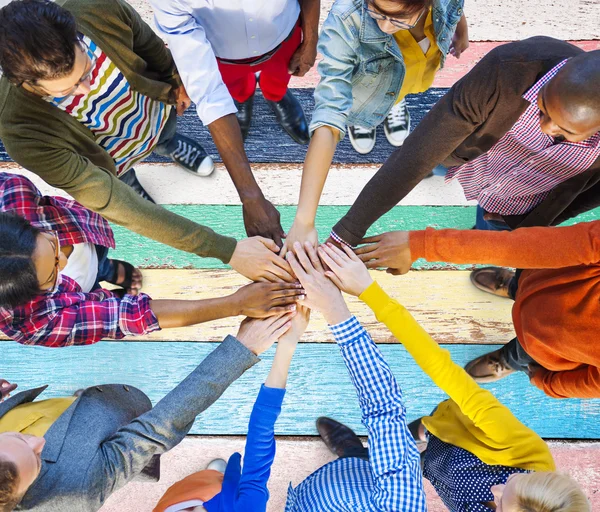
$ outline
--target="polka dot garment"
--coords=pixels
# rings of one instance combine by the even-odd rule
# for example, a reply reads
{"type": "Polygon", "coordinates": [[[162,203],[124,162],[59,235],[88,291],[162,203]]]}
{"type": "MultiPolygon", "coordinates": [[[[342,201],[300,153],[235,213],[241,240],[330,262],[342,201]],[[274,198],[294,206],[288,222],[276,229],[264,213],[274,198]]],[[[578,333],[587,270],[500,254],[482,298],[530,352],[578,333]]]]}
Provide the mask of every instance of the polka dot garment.
{"type": "Polygon", "coordinates": [[[530,471],[512,467],[488,465],[471,453],[459,447],[443,442],[432,434],[428,434],[429,440],[427,448],[423,455],[423,474],[432,484],[444,503],[451,512],[490,512],[490,508],[483,503],[493,502],[492,486],[505,483],[509,476],[515,473],[526,473],[530,471]]]}

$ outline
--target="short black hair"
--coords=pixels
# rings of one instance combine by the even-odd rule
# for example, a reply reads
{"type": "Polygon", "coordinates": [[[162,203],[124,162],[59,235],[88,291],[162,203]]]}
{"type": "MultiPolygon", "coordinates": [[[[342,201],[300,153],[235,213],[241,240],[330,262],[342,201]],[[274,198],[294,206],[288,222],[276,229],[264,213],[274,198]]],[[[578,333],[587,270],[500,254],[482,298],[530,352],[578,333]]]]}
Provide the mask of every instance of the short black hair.
{"type": "Polygon", "coordinates": [[[37,245],[37,240],[40,230],[30,224],[27,220],[11,214],[0,212],[0,307],[13,308],[28,302],[41,292],[36,270],[33,260],[33,254],[37,245]]]}
{"type": "Polygon", "coordinates": [[[0,69],[6,78],[12,83],[19,86],[26,82],[35,83],[39,80],[52,80],[69,74],[73,69],[75,58],[75,46],[79,39],[76,20],[69,11],[49,0],[14,0],[0,10],[0,69]]]}
{"type": "Polygon", "coordinates": [[[0,512],[12,512],[21,500],[23,498],[17,494],[19,482],[19,477],[17,467],[14,462],[0,459],[0,512]]]}

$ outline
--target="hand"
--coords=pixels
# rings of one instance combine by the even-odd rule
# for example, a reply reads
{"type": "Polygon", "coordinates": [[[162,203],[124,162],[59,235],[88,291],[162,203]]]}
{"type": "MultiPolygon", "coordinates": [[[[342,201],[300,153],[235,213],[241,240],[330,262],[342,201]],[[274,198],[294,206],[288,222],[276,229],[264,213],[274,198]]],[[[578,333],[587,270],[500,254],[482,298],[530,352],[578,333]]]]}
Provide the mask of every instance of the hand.
{"type": "Polygon", "coordinates": [[[282,257],[292,248],[295,242],[299,242],[300,244],[304,244],[304,242],[310,242],[315,248],[318,244],[318,235],[316,229],[314,228],[314,224],[305,224],[295,220],[292,226],[287,234],[286,239],[280,253],[282,257]]]}
{"type": "Polygon", "coordinates": [[[240,328],[236,337],[243,345],[256,355],[258,355],[270,348],[279,338],[289,330],[292,318],[295,314],[295,311],[284,315],[271,317],[264,319],[251,319],[247,318],[241,323],[240,328]]]}
{"type": "Polygon", "coordinates": [[[463,14],[456,27],[449,50],[449,53],[458,59],[465,50],[468,49],[469,45],[468,27],[466,18],[463,14]]]}
{"type": "Polygon", "coordinates": [[[299,304],[297,305],[296,314],[292,320],[290,329],[279,339],[278,344],[281,345],[283,344],[295,347],[307,328],[310,318],[310,308],[299,304]]]}
{"type": "Polygon", "coordinates": [[[0,379],[0,403],[4,401],[5,399],[10,397],[10,393],[16,389],[18,387],[17,384],[12,384],[6,380],[4,379],[0,379]]]}
{"type": "Polygon", "coordinates": [[[293,271],[306,292],[306,298],[304,304],[313,309],[320,310],[330,324],[336,324],[349,318],[350,314],[339,289],[333,283],[330,279],[325,276],[325,272],[314,247],[309,243],[305,243],[304,248],[297,241],[294,245],[294,252],[290,251],[285,255],[293,271]]]}
{"type": "Polygon", "coordinates": [[[413,262],[410,251],[409,238],[409,232],[405,231],[393,231],[363,239],[362,243],[369,244],[360,247],[355,250],[356,255],[364,262],[369,269],[387,267],[387,272],[394,275],[399,275],[407,273],[410,269],[413,262]]]}
{"type": "Polygon", "coordinates": [[[288,67],[288,71],[291,75],[302,77],[311,69],[315,62],[317,54],[317,39],[313,41],[308,41],[306,40],[302,42],[291,57],[288,67]]]}
{"type": "Polygon", "coordinates": [[[254,281],[267,281],[276,282],[280,281],[295,282],[296,280],[292,275],[291,269],[288,263],[277,254],[280,250],[273,240],[258,236],[242,240],[237,243],[236,247],[229,263],[233,269],[248,278],[254,281]]]}
{"type": "Polygon", "coordinates": [[[358,297],[374,282],[363,262],[354,253],[351,249],[345,246],[342,250],[329,243],[318,248],[318,254],[321,259],[328,266],[330,270],[324,273],[338,288],[344,292],[358,297]]]}
{"type": "Polygon", "coordinates": [[[253,318],[264,318],[275,315],[279,316],[282,314],[296,310],[296,302],[305,298],[305,293],[299,283],[288,283],[280,282],[278,283],[251,283],[237,290],[231,297],[235,304],[235,310],[240,312],[238,314],[253,318]]]}
{"type": "Polygon", "coordinates": [[[280,214],[273,204],[263,197],[243,200],[243,217],[247,235],[250,237],[255,236],[261,236],[272,239],[276,243],[278,247],[282,247],[282,239],[285,235],[280,222],[280,214]]]}
{"type": "Polygon", "coordinates": [[[183,84],[175,90],[176,107],[177,115],[180,116],[184,113],[191,104],[191,99],[188,95],[186,90],[183,84]]]}

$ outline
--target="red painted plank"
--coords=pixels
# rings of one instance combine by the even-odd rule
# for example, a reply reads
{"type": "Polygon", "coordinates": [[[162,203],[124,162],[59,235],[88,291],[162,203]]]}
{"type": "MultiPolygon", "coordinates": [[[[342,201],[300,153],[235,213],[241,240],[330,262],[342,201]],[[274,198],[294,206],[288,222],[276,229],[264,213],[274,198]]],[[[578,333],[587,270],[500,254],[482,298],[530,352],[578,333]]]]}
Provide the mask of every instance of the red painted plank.
{"type": "MultiPolygon", "coordinates": [[[[445,68],[438,73],[434,82],[433,87],[450,87],[470,70],[487,52],[496,47],[507,43],[505,42],[472,42],[468,50],[458,60],[451,56],[448,57],[445,68]]],[[[319,80],[319,76],[315,65],[304,77],[293,77],[290,83],[290,87],[297,88],[310,88],[315,87],[319,80]]],[[[571,43],[587,51],[597,50],[600,49],[600,40],[594,40],[592,41],[571,41],[571,43]]]]}

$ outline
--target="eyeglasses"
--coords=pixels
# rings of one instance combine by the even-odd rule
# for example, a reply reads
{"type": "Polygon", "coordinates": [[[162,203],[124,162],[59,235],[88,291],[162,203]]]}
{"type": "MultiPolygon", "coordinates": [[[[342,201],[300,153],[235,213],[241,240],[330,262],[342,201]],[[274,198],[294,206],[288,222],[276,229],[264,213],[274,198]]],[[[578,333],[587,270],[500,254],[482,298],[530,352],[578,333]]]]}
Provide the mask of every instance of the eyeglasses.
{"type": "Polygon", "coordinates": [[[40,289],[49,283],[52,283],[52,286],[48,289],[42,290],[46,293],[53,293],[57,290],[58,286],[59,267],[60,257],[60,244],[57,232],[51,231],[47,232],[47,234],[51,235],[55,239],[52,241],[48,241],[54,246],[55,254],[55,263],[54,270],[46,281],[40,285],[40,289]]]}
{"type": "Polygon", "coordinates": [[[366,11],[371,17],[376,20],[386,20],[396,27],[403,30],[409,30],[417,26],[419,22],[422,17],[428,10],[427,8],[424,8],[418,17],[414,24],[408,24],[398,19],[393,17],[387,16],[376,11],[369,9],[367,1],[364,5],[366,11]]]}
{"type": "Polygon", "coordinates": [[[95,68],[97,61],[97,57],[83,40],[79,40],[79,44],[81,45],[81,51],[85,53],[88,59],[88,64],[84,73],[80,78],[70,89],[56,93],[51,93],[43,88],[29,82],[29,86],[45,98],[53,101],[54,103],[59,104],[63,102],[68,98],[74,94],[81,84],[89,80],[95,68]]]}

